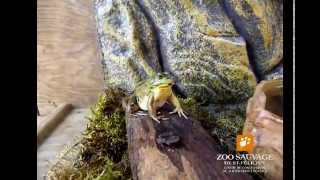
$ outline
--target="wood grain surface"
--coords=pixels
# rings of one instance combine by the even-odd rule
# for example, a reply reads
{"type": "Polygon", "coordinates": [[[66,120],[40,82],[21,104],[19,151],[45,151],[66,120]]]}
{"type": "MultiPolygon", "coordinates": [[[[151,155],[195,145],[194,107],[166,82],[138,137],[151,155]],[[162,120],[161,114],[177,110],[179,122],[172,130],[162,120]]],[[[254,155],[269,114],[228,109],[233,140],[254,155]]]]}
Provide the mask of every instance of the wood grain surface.
{"type": "Polygon", "coordinates": [[[100,53],[97,38],[96,26],[94,17],[93,0],[38,0],[37,9],[37,71],[38,75],[37,84],[37,95],[40,114],[44,115],[53,109],[58,105],[64,102],[73,104],[76,107],[85,107],[95,102],[98,93],[102,91],[104,85],[100,53]]]}
{"type": "Polygon", "coordinates": [[[225,173],[223,161],[217,161],[218,152],[216,149],[217,144],[212,138],[202,127],[198,121],[189,116],[188,119],[181,118],[176,114],[169,115],[168,113],[174,109],[166,105],[160,109],[161,115],[169,119],[163,121],[159,124],[154,121],[147,115],[141,115],[141,112],[132,112],[129,107],[127,111],[127,123],[128,149],[130,164],[134,180],[172,180],[170,179],[179,180],[252,180],[250,175],[243,173],[225,173]],[[157,139],[162,135],[171,131],[176,136],[180,136],[180,141],[173,146],[167,146],[164,144],[159,144],[157,139]]]}

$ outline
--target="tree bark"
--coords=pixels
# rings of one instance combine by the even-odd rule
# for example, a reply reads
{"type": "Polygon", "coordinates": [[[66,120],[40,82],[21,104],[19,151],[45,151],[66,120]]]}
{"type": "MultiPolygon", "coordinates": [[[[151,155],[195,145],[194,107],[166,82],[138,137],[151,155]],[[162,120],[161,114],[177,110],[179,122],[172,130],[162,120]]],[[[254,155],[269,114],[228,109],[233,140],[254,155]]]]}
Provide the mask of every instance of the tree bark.
{"type": "Polygon", "coordinates": [[[253,179],[247,174],[242,173],[226,174],[223,170],[224,166],[222,161],[217,161],[217,155],[216,144],[206,131],[201,126],[199,122],[194,120],[189,115],[188,119],[181,118],[176,114],[169,115],[168,112],[172,111],[171,107],[165,105],[160,111],[169,120],[164,120],[159,124],[154,121],[147,115],[141,115],[140,112],[130,112],[130,109],[127,110],[127,126],[130,163],[134,180],[148,180],[211,180],[215,179],[220,180],[228,180],[233,179],[240,180],[253,179]],[[165,133],[167,136],[160,139],[165,133]]]}

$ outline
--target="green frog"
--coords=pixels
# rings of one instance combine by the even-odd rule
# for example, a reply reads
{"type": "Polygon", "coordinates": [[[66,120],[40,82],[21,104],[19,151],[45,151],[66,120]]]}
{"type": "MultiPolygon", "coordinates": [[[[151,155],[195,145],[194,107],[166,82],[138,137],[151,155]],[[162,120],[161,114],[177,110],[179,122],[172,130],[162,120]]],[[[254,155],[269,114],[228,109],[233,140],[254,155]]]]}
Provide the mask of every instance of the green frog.
{"type": "Polygon", "coordinates": [[[183,111],[180,104],[178,99],[174,93],[173,92],[172,87],[174,84],[174,82],[167,74],[163,73],[155,76],[143,82],[139,83],[135,89],[134,95],[135,95],[138,105],[142,110],[148,111],[149,116],[154,120],[159,123],[160,123],[156,115],[157,115],[157,109],[163,106],[166,102],[170,103],[175,106],[175,109],[169,114],[178,113],[179,117],[183,116],[186,120],[188,118],[187,117],[183,111]]]}

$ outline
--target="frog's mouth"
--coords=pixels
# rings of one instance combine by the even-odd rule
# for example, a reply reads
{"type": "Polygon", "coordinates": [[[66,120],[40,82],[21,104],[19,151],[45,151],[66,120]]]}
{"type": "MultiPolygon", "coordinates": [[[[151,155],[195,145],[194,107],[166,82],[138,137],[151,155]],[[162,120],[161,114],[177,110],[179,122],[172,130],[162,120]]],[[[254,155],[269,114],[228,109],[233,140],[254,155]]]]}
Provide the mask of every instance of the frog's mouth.
{"type": "Polygon", "coordinates": [[[172,83],[168,83],[168,84],[159,85],[158,87],[161,89],[165,89],[170,88],[174,85],[172,83]]]}

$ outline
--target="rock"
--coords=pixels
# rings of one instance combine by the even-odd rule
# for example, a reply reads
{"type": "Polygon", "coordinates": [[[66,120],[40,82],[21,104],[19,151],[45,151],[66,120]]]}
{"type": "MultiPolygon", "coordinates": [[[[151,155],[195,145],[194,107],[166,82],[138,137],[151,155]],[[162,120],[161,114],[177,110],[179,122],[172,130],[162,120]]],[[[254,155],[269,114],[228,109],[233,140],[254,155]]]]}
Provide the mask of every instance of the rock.
{"type": "Polygon", "coordinates": [[[96,1],[98,28],[101,46],[103,53],[103,62],[105,66],[106,82],[108,86],[117,86],[131,91],[135,86],[135,82],[143,79],[154,72],[165,71],[170,73],[177,82],[178,91],[185,96],[193,97],[200,101],[206,101],[216,103],[232,103],[246,100],[252,95],[256,82],[254,75],[250,69],[246,49],[246,44],[244,40],[235,30],[232,24],[217,1],[196,2],[189,0],[177,1],[141,0],[137,1],[119,0],[108,1],[104,0],[96,1]]]}
{"type": "Polygon", "coordinates": [[[97,0],[95,3],[97,26],[100,44],[103,57],[102,62],[104,66],[105,75],[105,79],[107,86],[120,88],[129,91],[133,91],[136,83],[155,73],[161,71],[158,54],[156,46],[156,36],[152,26],[143,13],[140,7],[134,1],[126,0],[115,0],[111,1],[105,0],[97,0]]]}
{"type": "Polygon", "coordinates": [[[262,0],[258,1],[254,0],[245,0],[241,1],[235,0],[222,0],[224,6],[228,15],[232,21],[239,33],[245,38],[248,43],[248,49],[252,56],[252,60],[253,60],[259,74],[264,80],[264,76],[270,72],[273,68],[279,64],[283,57],[283,16],[282,14],[283,4],[282,0],[262,0]]]}
{"type": "Polygon", "coordinates": [[[273,159],[270,161],[264,161],[264,166],[267,172],[265,173],[266,179],[271,180],[279,180],[283,179],[282,168],[283,170],[283,130],[282,107],[282,99],[283,83],[281,79],[277,80],[263,81],[257,86],[253,97],[249,100],[247,108],[247,116],[243,131],[243,135],[248,133],[252,134],[255,140],[254,151],[255,154],[270,154],[273,159]]]}
{"type": "Polygon", "coordinates": [[[178,88],[181,93],[189,97],[193,97],[200,101],[208,101],[214,103],[238,102],[248,98],[252,95],[256,82],[255,78],[249,67],[249,63],[246,51],[246,45],[244,40],[235,30],[232,24],[217,1],[196,1],[186,0],[180,1],[138,0],[142,8],[147,15],[154,24],[159,38],[161,57],[164,70],[171,73],[175,77],[178,82],[178,88]]]}

